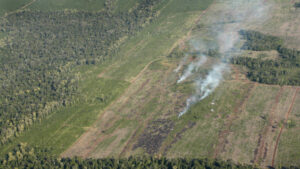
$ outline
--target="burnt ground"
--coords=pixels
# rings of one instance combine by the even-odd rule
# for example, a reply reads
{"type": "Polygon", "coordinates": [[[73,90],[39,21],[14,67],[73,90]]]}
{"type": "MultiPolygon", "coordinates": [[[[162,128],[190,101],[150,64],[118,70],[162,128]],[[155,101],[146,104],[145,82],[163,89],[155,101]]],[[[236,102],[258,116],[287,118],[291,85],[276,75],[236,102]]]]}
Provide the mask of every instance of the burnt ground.
{"type": "Polygon", "coordinates": [[[145,152],[152,155],[158,152],[162,144],[162,143],[168,135],[171,130],[173,129],[174,123],[170,120],[163,119],[159,119],[154,121],[153,121],[149,124],[148,124],[146,128],[143,132],[139,137],[137,143],[133,146],[133,150],[137,149],[138,148],[142,148],[146,151],[145,152]]]}
{"type": "Polygon", "coordinates": [[[196,122],[190,122],[175,135],[171,143],[164,149],[163,154],[165,157],[167,154],[168,150],[170,150],[171,149],[173,144],[174,144],[179,140],[182,138],[182,134],[189,129],[193,128],[196,124],[196,122]]]}

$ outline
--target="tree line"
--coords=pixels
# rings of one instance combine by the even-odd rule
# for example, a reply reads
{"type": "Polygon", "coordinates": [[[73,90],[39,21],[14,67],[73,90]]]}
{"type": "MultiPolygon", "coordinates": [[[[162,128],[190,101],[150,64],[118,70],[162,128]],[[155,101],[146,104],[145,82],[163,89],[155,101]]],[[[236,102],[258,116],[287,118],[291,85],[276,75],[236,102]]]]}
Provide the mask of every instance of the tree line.
{"type": "MultiPolygon", "coordinates": [[[[217,169],[225,168],[236,169],[253,169],[258,168],[252,165],[242,164],[237,164],[229,160],[228,161],[224,161],[216,159],[194,159],[180,158],[168,159],[164,157],[158,158],[148,156],[138,157],[132,157],[120,159],[115,158],[93,159],[82,159],[78,157],[70,158],[59,158],[49,155],[51,150],[35,148],[30,147],[25,144],[21,144],[15,149],[6,155],[6,157],[0,159],[0,168],[8,168],[31,169],[37,169],[41,168],[48,169],[85,169],[90,168],[97,169],[102,168],[109,169],[113,169],[142,168],[173,169],[187,169],[194,168],[217,169]]],[[[287,167],[293,169],[297,169],[297,167],[287,167]]]]}
{"type": "Polygon", "coordinates": [[[244,57],[235,57],[230,60],[234,64],[246,66],[248,69],[247,77],[251,80],[256,82],[269,84],[288,85],[300,85],[300,51],[293,49],[286,48],[283,44],[283,40],[277,37],[272,36],[263,34],[259,32],[253,31],[243,30],[239,33],[246,41],[242,47],[243,50],[263,51],[276,50],[279,54],[280,58],[274,60],[258,58],[244,57]]]}

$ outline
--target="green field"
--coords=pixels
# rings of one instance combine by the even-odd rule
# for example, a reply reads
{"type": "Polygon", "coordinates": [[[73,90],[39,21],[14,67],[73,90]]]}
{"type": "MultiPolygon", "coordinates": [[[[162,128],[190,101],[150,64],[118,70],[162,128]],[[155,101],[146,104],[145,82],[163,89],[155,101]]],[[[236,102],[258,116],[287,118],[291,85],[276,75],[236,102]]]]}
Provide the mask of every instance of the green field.
{"type": "MultiPolygon", "coordinates": [[[[162,4],[159,17],[150,25],[146,27],[134,37],[129,38],[126,42],[121,45],[120,50],[113,60],[101,66],[88,66],[79,72],[81,79],[79,91],[81,91],[78,101],[74,106],[65,108],[54,113],[47,118],[36,124],[29,130],[25,132],[10,144],[3,147],[1,153],[4,154],[19,142],[25,142],[32,146],[37,145],[43,147],[52,147],[53,154],[60,154],[70,146],[97,118],[101,114],[103,110],[109,103],[117,98],[129,85],[128,81],[134,77],[151,61],[158,58],[166,56],[175,42],[184,36],[192,28],[194,19],[200,14],[201,10],[206,8],[212,1],[205,1],[200,5],[197,1],[192,1],[183,6],[179,4],[180,0],[174,0],[167,3],[162,4]],[[110,98],[104,103],[98,103],[96,98],[100,95],[106,95],[110,98]],[[105,74],[105,78],[98,78],[97,75],[106,68],[108,68],[105,74]],[[188,6],[193,7],[192,11],[187,11],[188,6]],[[198,5],[198,11],[194,8],[198,5]],[[177,11],[173,11],[175,6],[177,11]],[[187,25],[182,27],[179,25],[187,25]],[[103,93],[99,92],[100,89],[103,93]]],[[[69,7],[75,7],[81,3],[69,5],[70,1],[62,1],[56,4],[53,1],[45,2],[41,0],[36,2],[30,7],[33,9],[42,9],[47,7],[47,9],[62,9],[65,5],[69,7]]],[[[91,3],[102,3],[99,1],[92,1],[91,3]]],[[[96,7],[89,4],[90,7],[96,7]]],[[[78,73],[78,70],[73,71],[78,73]]]]}
{"type": "MultiPolygon", "coordinates": [[[[237,163],[253,164],[262,167],[271,166],[273,159],[277,166],[299,165],[299,144],[300,114],[299,110],[300,92],[296,93],[294,105],[289,117],[285,119],[293,99],[297,86],[266,85],[251,81],[246,77],[247,68],[237,65],[226,65],[232,71],[225,71],[223,80],[213,93],[203,100],[193,105],[187,113],[179,118],[178,115],[186,105],[186,101],[195,91],[194,81],[188,79],[179,85],[177,81],[183,70],[178,73],[173,72],[182,61],[181,57],[167,57],[175,49],[182,52],[191,46],[190,40],[200,37],[214,45],[214,40],[210,37],[215,33],[210,31],[211,26],[217,14],[224,6],[222,0],[165,0],[155,7],[157,17],[151,23],[144,23],[138,31],[131,35],[126,35],[117,41],[117,49],[110,53],[109,57],[102,64],[78,65],[70,68],[72,73],[79,79],[78,92],[71,104],[56,110],[43,119],[36,122],[25,131],[5,144],[0,146],[0,155],[4,156],[20,143],[26,143],[30,146],[50,149],[48,153],[57,157],[105,158],[110,157],[114,158],[149,155],[154,157],[179,158],[213,158],[225,160],[232,160],[237,163]],[[283,133],[279,135],[281,127],[284,126],[283,133]],[[280,145],[275,147],[277,137],[280,145]],[[274,151],[278,151],[274,159],[273,158],[274,151]]],[[[76,9],[72,12],[81,11],[100,11],[104,9],[105,0],[37,0],[27,7],[31,10],[52,11],[59,11],[67,9],[76,9]]],[[[116,0],[113,4],[114,13],[130,11],[138,4],[138,0],[116,0]]],[[[278,59],[279,55],[277,51],[257,52],[246,50],[243,54],[248,57],[264,59],[278,59]]],[[[6,0],[0,0],[0,15],[6,12],[15,11],[31,1],[10,3],[6,0]]],[[[279,14],[261,26],[246,27],[265,33],[274,29],[269,27],[272,22],[280,25],[278,20],[291,15],[279,14]]],[[[197,73],[201,74],[208,72],[217,59],[208,56],[208,61],[197,73]]],[[[276,1],[280,6],[271,6],[280,11],[284,11],[290,7],[286,0],[276,1]]],[[[287,44],[297,41],[289,35],[285,40],[285,44],[290,47],[296,46],[287,44]]],[[[194,60],[192,54],[187,54],[188,58],[182,69],[187,68],[188,64],[194,60]]],[[[283,32],[277,31],[273,33],[281,37],[283,32]]],[[[0,41],[6,35],[0,32],[0,41]]],[[[292,23],[293,28],[298,24],[292,23]]],[[[293,30],[298,37],[297,30],[293,30]]]]}
{"type": "Polygon", "coordinates": [[[30,2],[32,1],[29,0],[0,0],[0,16],[4,15],[6,13],[10,13],[8,12],[14,11],[20,8],[30,2]]]}
{"type": "MultiPolygon", "coordinates": [[[[0,3],[0,16],[5,14],[6,13],[12,12],[17,10],[30,3],[31,4],[26,7],[27,8],[32,10],[51,11],[56,11],[68,9],[72,10],[83,11],[90,11],[95,12],[100,11],[104,8],[105,0],[53,0],[49,1],[45,0],[1,0],[0,3]]],[[[127,11],[135,6],[137,2],[136,0],[122,1],[124,0],[116,0],[118,1],[114,2],[113,7],[114,7],[116,12],[127,12],[127,11]]]]}
{"type": "Polygon", "coordinates": [[[79,73],[83,77],[80,86],[81,93],[74,105],[64,108],[55,112],[42,121],[35,124],[27,131],[17,138],[10,144],[6,145],[0,149],[2,149],[1,154],[6,153],[13,147],[20,142],[24,142],[33,146],[46,147],[51,147],[52,153],[58,155],[74,142],[79,136],[85,132],[88,127],[92,125],[95,120],[107,105],[108,105],[114,100],[128,87],[129,83],[121,80],[107,79],[97,78],[97,76],[103,67],[92,67],[82,69],[79,73]],[[99,98],[106,98],[103,102],[99,98]]]}
{"type": "Polygon", "coordinates": [[[34,10],[51,11],[68,9],[72,9],[88,11],[97,11],[101,10],[104,6],[105,0],[53,0],[49,1],[45,0],[36,0],[36,2],[32,4],[29,8],[34,10]]]}

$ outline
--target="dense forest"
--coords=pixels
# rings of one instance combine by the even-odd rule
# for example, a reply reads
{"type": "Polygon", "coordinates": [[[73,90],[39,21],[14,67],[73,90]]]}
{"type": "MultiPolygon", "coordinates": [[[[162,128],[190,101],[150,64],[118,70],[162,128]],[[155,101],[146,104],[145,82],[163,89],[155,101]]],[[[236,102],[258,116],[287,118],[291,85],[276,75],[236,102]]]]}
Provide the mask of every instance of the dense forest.
{"type": "Polygon", "coordinates": [[[239,33],[246,41],[242,48],[244,50],[263,51],[276,50],[279,54],[280,58],[274,60],[261,58],[243,57],[235,57],[230,61],[234,64],[242,65],[247,67],[248,71],[247,75],[250,80],[255,81],[261,83],[271,84],[288,85],[300,85],[300,51],[293,49],[289,49],[283,46],[283,42],[280,38],[263,34],[255,31],[247,31],[243,30],[239,33]]]}
{"type": "MultiPolygon", "coordinates": [[[[0,159],[0,168],[28,168],[32,169],[39,168],[52,169],[54,168],[71,169],[81,168],[79,169],[90,168],[104,168],[108,169],[112,168],[116,169],[121,168],[141,168],[174,169],[202,168],[213,169],[229,168],[231,169],[235,168],[244,169],[252,169],[257,167],[249,165],[243,164],[236,164],[231,161],[226,161],[207,159],[186,159],[184,158],[176,159],[156,158],[147,156],[141,157],[132,157],[125,159],[105,158],[107,159],[82,159],[77,157],[73,158],[58,158],[53,156],[49,156],[48,150],[30,147],[25,144],[20,144],[16,149],[9,153],[4,158],[0,159]]],[[[298,167],[289,167],[291,169],[298,167]]]]}
{"type": "Polygon", "coordinates": [[[94,64],[99,64],[113,56],[122,38],[129,36],[140,30],[146,24],[152,21],[156,15],[154,6],[161,2],[161,0],[143,0],[129,12],[125,13],[118,13],[114,12],[112,1],[108,0],[105,4],[105,10],[98,12],[81,12],[69,10],[48,12],[38,11],[25,11],[12,14],[0,20],[0,40],[0,78],[1,82],[0,91],[0,143],[2,144],[26,129],[34,122],[41,119],[60,106],[65,106],[74,103],[78,94],[78,81],[80,77],[72,71],[76,66],[94,64]]]}

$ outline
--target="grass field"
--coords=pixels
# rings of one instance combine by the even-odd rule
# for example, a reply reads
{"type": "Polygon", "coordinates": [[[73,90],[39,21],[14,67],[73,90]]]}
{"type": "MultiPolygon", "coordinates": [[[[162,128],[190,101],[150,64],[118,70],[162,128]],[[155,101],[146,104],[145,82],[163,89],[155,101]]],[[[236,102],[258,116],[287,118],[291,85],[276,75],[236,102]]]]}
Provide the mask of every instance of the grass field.
{"type": "MultiPolygon", "coordinates": [[[[98,67],[93,66],[82,68],[79,72],[81,79],[80,89],[81,93],[79,97],[78,103],[73,106],[62,109],[43,120],[38,124],[34,125],[31,129],[24,133],[10,144],[3,147],[1,153],[4,154],[19,142],[25,142],[32,146],[37,145],[43,147],[52,147],[53,154],[59,154],[65,150],[96,121],[98,117],[109,104],[123,93],[123,92],[134,79],[145,66],[151,61],[161,57],[165,57],[174,43],[185,35],[190,30],[193,25],[195,20],[201,12],[200,10],[208,6],[210,1],[206,1],[199,7],[199,11],[189,12],[185,12],[186,8],[177,8],[179,13],[174,13],[173,8],[179,0],[174,0],[164,4],[161,8],[160,15],[153,24],[149,25],[135,36],[130,38],[122,45],[118,56],[104,65],[98,67]],[[98,75],[107,68],[109,68],[104,78],[98,78],[98,75]],[[108,99],[104,102],[97,101],[98,98],[104,96],[108,99]],[[79,99],[85,99],[82,101],[79,99]]],[[[36,9],[41,9],[45,8],[58,10],[63,9],[65,5],[69,7],[77,7],[70,5],[71,1],[61,1],[54,6],[46,3],[54,3],[54,1],[44,2],[41,0],[32,4],[29,8],[36,9]]],[[[129,122],[124,120],[120,125],[124,125],[129,122]]],[[[136,125],[129,123],[133,129],[136,125]]],[[[191,7],[195,2],[191,2],[191,7]]],[[[87,5],[91,7],[96,5],[87,5]]],[[[96,2],[100,4],[101,1],[96,2]]]]}
{"type": "MultiPolygon", "coordinates": [[[[190,30],[201,11],[193,12],[184,12],[185,8],[178,8],[177,13],[173,13],[173,7],[178,1],[170,1],[160,12],[160,16],[154,23],[147,27],[135,37],[131,39],[121,47],[119,58],[106,73],[105,77],[117,79],[121,79],[132,82],[131,86],[127,89],[123,96],[119,98],[115,104],[111,105],[101,119],[95,123],[93,129],[88,132],[82,137],[67,151],[62,156],[71,156],[75,154],[85,157],[125,156],[131,155],[130,147],[134,147],[133,140],[137,140],[143,129],[147,127],[148,122],[161,118],[165,114],[162,112],[168,112],[173,106],[169,103],[175,101],[170,98],[164,98],[161,93],[169,92],[166,86],[164,89],[163,84],[173,83],[176,76],[172,75],[170,67],[174,68],[175,64],[171,64],[166,61],[156,61],[160,58],[165,58],[176,41],[184,36],[190,30]],[[145,66],[150,68],[145,70],[145,66]],[[99,151],[101,148],[106,150],[99,151]],[[94,147],[89,149],[90,145],[94,147]],[[165,76],[169,75],[170,79],[165,76]],[[115,127],[119,125],[123,127],[115,127]],[[178,25],[185,25],[184,27],[178,25]],[[162,80],[168,82],[161,82],[162,80]]],[[[177,116],[177,112],[173,112],[172,116],[177,116]]],[[[202,5],[208,5],[208,2],[202,5]]]]}
{"type": "Polygon", "coordinates": [[[300,101],[300,95],[298,94],[296,98],[294,107],[292,109],[291,113],[285,126],[284,131],[280,139],[278,151],[277,160],[276,160],[278,165],[290,165],[299,166],[300,164],[299,159],[300,153],[300,148],[299,144],[300,140],[299,134],[300,124],[299,122],[300,118],[300,109],[299,105],[300,101]]]}
{"type": "MultiPolygon", "coordinates": [[[[0,16],[6,14],[4,13],[8,13],[13,12],[25,6],[28,9],[32,10],[51,11],[56,11],[68,9],[76,10],[81,11],[90,11],[94,12],[101,11],[104,7],[105,0],[53,0],[49,1],[45,0],[0,0],[0,16]]],[[[130,9],[134,7],[137,2],[136,0],[132,0],[126,1],[118,0],[114,5],[116,13],[117,12],[126,12],[130,9]]]]}
{"type": "MultiPolygon", "coordinates": [[[[142,155],[165,156],[169,158],[187,157],[192,158],[212,158],[231,159],[236,162],[256,164],[263,167],[272,165],[273,160],[278,165],[299,165],[300,148],[299,143],[300,111],[300,92],[298,92],[286,124],[284,122],[288,111],[292,104],[297,87],[258,84],[246,80],[243,67],[235,67],[211,96],[194,105],[183,117],[178,118],[178,114],[184,108],[186,100],[194,91],[192,80],[180,84],[176,83],[179,75],[173,71],[178,65],[181,58],[170,58],[166,57],[173,49],[188,38],[188,34],[195,25],[195,21],[200,18],[200,29],[194,29],[192,33],[193,37],[209,34],[207,29],[201,29],[201,25],[210,24],[214,22],[213,18],[216,11],[222,9],[222,1],[217,1],[211,6],[213,0],[170,0],[165,2],[159,7],[159,17],[134,36],[128,37],[120,47],[118,54],[101,66],[87,66],[75,71],[80,76],[80,95],[74,105],[60,110],[35,125],[5,147],[0,147],[2,155],[6,153],[14,146],[20,142],[24,142],[42,147],[51,147],[51,153],[65,157],[78,156],[85,158],[114,157],[128,157],[132,155],[142,155]],[[275,148],[277,138],[279,138],[278,149],[275,148]],[[281,126],[285,126],[280,137],[281,126]],[[210,6],[209,11],[202,12],[210,6]]],[[[96,11],[103,9],[103,0],[78,1],[70,0],[54,1],[37,0],[29,8],[44,10],[61,10],[65,8],[96,11]]],[[[116,11],[126,11],[136,4],[137,0],[122,1],[118,0],[116,4],[116,11]]],[[[259,30],[268,32],[276,28],[269,25],[280,23],[275,17],[284,18],[283,14],[279,14],[261,27],[254,26],[259,30]]],[[[290,7],[287,0],[277,1],[279,5],[273,7],[280,11],[290,7]]],[[[271,51],[264,53],[269,58],[274,59],[278,58],[278,53],[271,51]]],[[[262,57],[259,52],[247,53],[254,57],[262,57]]],[[[291,35],[287,39],[290,43],[295,42],[291,35]]],[[[282,35],[282,32],[273,31],[277,35],[282,35]]],[[[293,30],[298,38],[297,30],[293,30]]],[[[293,29],[297,24],[292,24],[293,29]]]]}
{"type": "Polygon", "coordinates": [[[297,10],[294,6],[295,1],[283,0],[274,0],[272,6],[272,11],[270,14],[270,18],[268,21],[261,25],[256,25],[256,26],[260,31],[271,34],[273,35],[282,37],[285,41],[285,45],[290,46],[288,47],[300,49],[300,39],[299,41],[300,31],[299,26],[300,22],[298,18],[300,17],[299,7],[297,10]]]}
{"type": "Polygon", "coordinates": [[[58,155],[74,142],[80,135],[84,133],[87,129],[95,120],[101,111],[114,100],[128,87],[129,83],[124,81],[111,79],[105,79],[97,78],[98,72],[101,68],[94,67],[94,68],[89,67],[80,69],[80,76],[83,77],[80,86],[80,96],[73,106],[64,108],[52,114],[40,122],[32,126],[29,130],[25,132],[18,138],[14,139],[12,143],[0,148],[3,150],[0,152],[4,154],[14,146],[20,142],[25,142],[33,146],[46,147],[51,147],[51,153],[58,155]]]}
{"type": "Polygon", "coordinates": [[[8,12],[14,11],[20,8],[30,2],[32,1],[30,0],[0,0],[0,16],[4,15],[6,13],[10,13],[8,12]]]}
{"type": "Polygon", "coordinates": [[[138,2],[138,0],[129,0],[125,1],[123,0],[119,0],[117,1],[115,7],[116,5],[116,12],[125,12],[134,7],[138,2]]]}
{"type": "Polygon", "coordinates": [[[46,11],[57,10],[72,9],[90,11],[97,11],[101,10],[104,6],[104,4],[105,0],[53,0],[49,1],[45,0],[36,0],[36,2],[31,5],[29,9],[46,11]]]}

